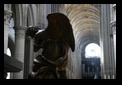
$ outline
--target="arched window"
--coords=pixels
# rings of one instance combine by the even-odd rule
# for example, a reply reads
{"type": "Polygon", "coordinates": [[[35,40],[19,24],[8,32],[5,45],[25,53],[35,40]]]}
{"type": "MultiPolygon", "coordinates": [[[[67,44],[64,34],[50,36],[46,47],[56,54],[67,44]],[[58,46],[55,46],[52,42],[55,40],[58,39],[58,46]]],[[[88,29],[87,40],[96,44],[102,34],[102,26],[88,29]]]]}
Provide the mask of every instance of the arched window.
{"type": "Polygon", "coordinates": [[[87,58],[96,57],[100,57],[100,49],[99,45],[98,45],[94,43],[91,43],[87,45],[85,49],[85,57],[87,58]]]}

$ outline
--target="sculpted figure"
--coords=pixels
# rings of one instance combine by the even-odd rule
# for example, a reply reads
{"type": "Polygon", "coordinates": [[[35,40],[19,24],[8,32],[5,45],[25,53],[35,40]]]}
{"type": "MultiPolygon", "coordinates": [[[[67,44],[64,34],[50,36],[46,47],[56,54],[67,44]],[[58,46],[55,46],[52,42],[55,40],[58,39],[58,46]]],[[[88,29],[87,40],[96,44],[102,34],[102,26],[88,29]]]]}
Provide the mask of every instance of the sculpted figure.
{"type": "MultiPolygon", "coordinates": [[[[75,48],[75,44],[73,32],[72,27],[69,20],[64,14],[60,13],[52,13],[47,16],[48,21],[48,25],[46,29],[41,32],[37,33],[37,31],[33,30],[27,30],[26,34],[29,34],[26,36],[30,36],[29,35],[35,39],[34,44],[34,52],[36,52],[41,48],[43,49],[42,54],[43,55],[38,55],[34,60],[33,72],[29,74],[29,78],[32,79],[66,79],[66,67],[68,60],[68,55],[67,53],[70,47],[73,52],[74,52],[75,48]],[[31,32],[31,36],[30,34],[31,32]]],[[[36,29],[38,29],[37,27],[36,29]]]]}

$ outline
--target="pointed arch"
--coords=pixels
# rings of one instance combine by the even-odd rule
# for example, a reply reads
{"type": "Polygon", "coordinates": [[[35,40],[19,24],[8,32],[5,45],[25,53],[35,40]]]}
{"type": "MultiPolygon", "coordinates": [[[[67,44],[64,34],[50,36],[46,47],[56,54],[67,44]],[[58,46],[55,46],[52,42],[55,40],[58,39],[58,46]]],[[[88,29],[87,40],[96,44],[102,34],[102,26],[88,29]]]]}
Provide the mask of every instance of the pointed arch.
{"type": "Polygon", "coordinates": [[[36,21],[37,15],[36,17],[37,13],[37,8],[35,4],[29,4],[27,10],[27,21],[30,21],[26,23],[28,24],[29,27],[31,25],[34,26],[36,25],[36,21]]]}
{"type": "Polygon", "coordinates": [[[12,4],[12,8],[13,16],[15,22],[15,26],[27,26],[27,10],[28,4],[12,4]]]}

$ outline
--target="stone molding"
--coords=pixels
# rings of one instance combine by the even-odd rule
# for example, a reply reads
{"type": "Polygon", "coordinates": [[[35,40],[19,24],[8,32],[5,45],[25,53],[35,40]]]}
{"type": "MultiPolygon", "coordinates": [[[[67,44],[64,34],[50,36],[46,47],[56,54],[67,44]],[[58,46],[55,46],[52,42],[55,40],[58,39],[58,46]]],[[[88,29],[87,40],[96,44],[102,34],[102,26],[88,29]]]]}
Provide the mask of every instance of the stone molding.
{"type": "Polygon", "coordinates": [[[116,34],[116,21],[112,21],[111,23],[110,21],[110,26],[113,31],[112,35],[113,33],[113,35],[116,34]]]}
{"type": "Polygon", "coordinates": [[[116,26],[116,21],[114,21],[110,22],[111,29],[113,26],[116,26]]]}
{"type": "Polygon", "coordinates": [[[28,27],[20,26],[14,26],[15,34],[16,37],[19,38],[25,38],[25,32],[27,28],[28,27]]]}
{"type": "Polygon", "coordinates": [[[7,24],[8,26],[11,16],[12,16],[12,12],[9,10],[4,10],[4,24],[7,24]]]}
{"type": "Polygon", "coordinates": [[[117,9],[116,8],[116,4],[113,4],[113,8],[117,9]]]}
{"type": "Polygon", "coordinates": [[[15,27],[14,25],[14,30],[21,30],[19,29],[23,30],[26,30],[28,28],[24,26],[20,26],[16,25],[15,27]]]}

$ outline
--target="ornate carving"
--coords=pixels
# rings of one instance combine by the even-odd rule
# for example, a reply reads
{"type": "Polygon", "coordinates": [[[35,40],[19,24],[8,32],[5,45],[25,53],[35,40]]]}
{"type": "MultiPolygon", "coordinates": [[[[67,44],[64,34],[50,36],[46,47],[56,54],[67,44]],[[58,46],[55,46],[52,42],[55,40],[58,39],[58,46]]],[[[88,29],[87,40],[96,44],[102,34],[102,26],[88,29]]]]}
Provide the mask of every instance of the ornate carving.
{"type": "Polygon", "coordinates": [[[115,26],[116,26],[116,21],[114,21],[110,22],[110,24],[111,28],[115,26]]]}
{"type": "MultiPolygon", "coordinates": [[[[68,55],[67,53],[69,48],[69,46],[74,53],[75,47],[75,43],[72,28],[71,23],[70,25],[69,20],[64,14],[58,13],[52,13],[47,16],[48,22],[48,27],[43,31],[35,34],[35,32],[34,31],[35,37],[34,35],[35,40],[34,45],[34,51],[36,52],[41,48],[43,49],[42,54],[43,55],[38,55],[34,60],[33,72],[29,74],[29,78],[32,79],[65,79],[66,77],[66,67],[68,60],[68,55]]],[[[30,32],[26,33],[27,34],[30,32]]]]}
{"type": "Polygon", "coordinates": [[[110,24],[111,30],[112,28],[112,33],[113,35],[116,34],[116,21],[112,21],[110,24]]]}
{"type": "Polygon", "coordinates": [[[8,10],[4,10],[4,23],[8,25],[9,22],[12,15],[12,12],[8,10]]]}
{"type": "Polygon", "coordinates": [[[15,31],[15,36],[19,38],[25,38],[25,32],[27,27],[21,26],[16,26],[14,27],[15,31]]]}

